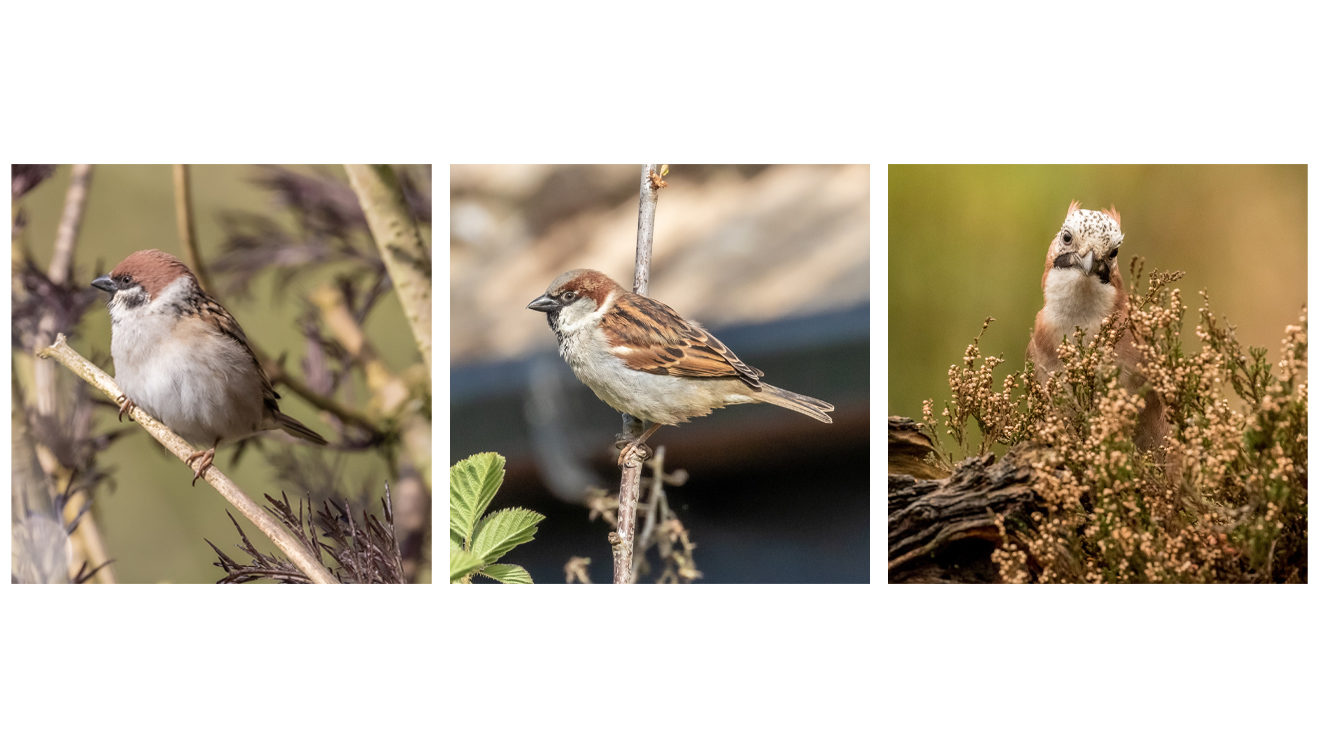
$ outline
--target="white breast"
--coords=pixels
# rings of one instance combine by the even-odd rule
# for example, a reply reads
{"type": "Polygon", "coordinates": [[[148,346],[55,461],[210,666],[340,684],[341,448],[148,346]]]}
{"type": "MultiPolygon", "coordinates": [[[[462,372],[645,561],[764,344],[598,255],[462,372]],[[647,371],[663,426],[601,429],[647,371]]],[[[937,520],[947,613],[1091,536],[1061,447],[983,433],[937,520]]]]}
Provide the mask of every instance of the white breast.
{"type": "Polygon", "coordinates": [[[1094,334],[1103,320],[1114,308],[1118,291],[1112,284],[1101,283],[1096,277],[1085,274],[1075,268],[1054,268],[1047,276],[1044,292],[1045,300],[1045,318],[1056,334],[1056,344],[1066,334],[1072,334],[1077,326],[1083,328],[1088,335],[1094,334]]]}
{"type": "Polygon", "coordinates": [[[172,307],[181,295],[187,294],[189,279],[181,278],[162,291],[157,301],[132,308],[110,308],[113,322],[111,351],[114,359],[116,381],[130,399],[191,443],[209,448],[218,439],[233,440],[263,430],[265,413],[260,376],[243,345],[194,317],[179,317],[172,307]]]}
{"type": "Polygon", "coordinates": [[[746,387],[735,380],[722,381],[655,374],[629,368],[611,352],[608,342],[598,327],[579,327],[564,335],[559,350],[578,378],[602,400],[615,409],[652,423],[671,425],[710,413],[714,409],[734,404],[755,402],[746,387]]]}

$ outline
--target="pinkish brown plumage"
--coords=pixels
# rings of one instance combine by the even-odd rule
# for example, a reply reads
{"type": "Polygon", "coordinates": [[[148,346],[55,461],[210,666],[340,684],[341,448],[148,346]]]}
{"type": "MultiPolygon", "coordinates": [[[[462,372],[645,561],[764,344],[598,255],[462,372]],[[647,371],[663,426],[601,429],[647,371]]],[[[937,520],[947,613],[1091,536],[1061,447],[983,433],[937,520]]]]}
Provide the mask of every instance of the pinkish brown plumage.
{"type": "MultiPolygon", "coordinates": [[[[1058,347],[1065,335],[1072,337],[1080,327],[1086,336],[1095,335],[1104,319],[1117,314],[1121,326],[1130,304],[1118,263],[1118,251],[1124,240],[1120,215],[1116,208],[1098,211],[1081,209],[1079,201],[1072,201],[1063,224],[1048,248],[1042,280],[1044,307],[1038,312],[1026,355],[1035,365],[1037,377],[1043,382],[1059,368],[1058,347]]],[[[1163,406],[1155,392],[1148,391],[1134,440],[1137,446],[1148,449],[1158,446],[1167,432],[1163,406]]],[[[1124,386],[1135,392],[1144,383],[1137,366],[1142,360],[1126,329],[1115,344],[1115,356],[1122,370],[1124,386]]]]}

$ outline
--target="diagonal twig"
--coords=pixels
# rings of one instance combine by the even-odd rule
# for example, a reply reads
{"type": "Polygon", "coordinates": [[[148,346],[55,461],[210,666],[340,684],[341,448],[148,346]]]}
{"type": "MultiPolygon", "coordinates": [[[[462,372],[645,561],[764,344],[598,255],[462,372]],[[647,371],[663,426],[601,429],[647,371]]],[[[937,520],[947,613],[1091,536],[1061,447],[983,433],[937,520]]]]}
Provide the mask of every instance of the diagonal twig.
{"type": "MultiPolygon", "coordinates": [[[[210,466],[203,478],[276,545],[285,556],[315,583],[338,583],[331,573],[313,557],[293,535],[214,466],[210,466]]],[[[55,359],[110,398],[112,402],[119,402],[124,394],[110,376],[77,353],[68,344],[63,334],[58,334],[54,344],[37,352],[39,357],[55,359]]],[[[135,405],[129,412],[132,418],[169,451],[185,462],[194,451],[192,445],[135,405]]]]}

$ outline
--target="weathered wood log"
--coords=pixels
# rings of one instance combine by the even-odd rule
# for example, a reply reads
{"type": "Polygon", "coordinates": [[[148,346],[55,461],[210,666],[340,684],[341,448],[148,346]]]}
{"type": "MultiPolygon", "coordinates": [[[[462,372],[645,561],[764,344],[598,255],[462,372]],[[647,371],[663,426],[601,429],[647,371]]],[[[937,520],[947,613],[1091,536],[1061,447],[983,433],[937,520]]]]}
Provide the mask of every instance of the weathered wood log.
{"type": "Polygon", "coordinates": [[[888,420],[889,474],[901,473],[920,479],[936,479],[948,477],[949,471],[927,461],[927,457],[936,453],[935,445],[927,435],[920,430],[920,424],[907,417],[890,416],[888,420]]]}
{"type": "Polygon", "coordinates": [[[915,461],[926,465],[917,440],[910,437],[915,425],[908,419],[890,418],[891,459],[888,494],[889,582],[990,582],[999,579],[990,555],[1002,539],[995,516],[1011,517],[1010,525],[1028,518],[1032,510],[1041,506],[1041,498],[1030,486],[1031,471],[1026,450],[1016,448],[997,461],[993,455],[968,458],[958,464],[947,478],[932,480],[895,472],[895,466],[908,467],[915,461]]]}

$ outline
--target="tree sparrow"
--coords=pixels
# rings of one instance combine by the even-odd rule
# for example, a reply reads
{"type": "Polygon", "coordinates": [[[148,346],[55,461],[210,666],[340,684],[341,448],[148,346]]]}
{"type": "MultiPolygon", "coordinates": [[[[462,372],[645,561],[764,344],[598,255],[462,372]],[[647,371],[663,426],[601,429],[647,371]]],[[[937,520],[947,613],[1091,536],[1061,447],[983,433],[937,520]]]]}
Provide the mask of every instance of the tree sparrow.
{"type": "Polygon", "coordinates": [[[95,279],[91,285],[112,295],[106,305],[112,320],[112,351],[116,380],[127,398],[120,408],[121,417],[134,403],[191,443],[210,446],[195,452],[186,461],[191,466],[196,461],[193,485],[211,465],[219,442],[235,441],[262,431],[277,429],[322,446],[327,440],[300,422],[280,412],[275,391],[251,349],[239,324],[220,304],[201,289],[193,273],[182,262],[165,252],[152,249],[132,253],[108,274],[95,279]]]}
{"type": "Polygon", "coordinates": [[[640,436],[626,444],[619,455],[619,465],[661,426],[678,424],[731,404],[763,402],[793,410],[828,424],[834,406],[824,401],[790,392],[760,381],[764,373],[745,364],[712,335],[662,303],[628,291],[599,271],[581,269],[565,272],[552,282],[545,294],[530,302],[527,308],[544,313],[559,342],[559,351],[581,381],[612,408],[653,425],[640,436]]]}
{"type": "MultiPolygon", "coordinates": [[[[1063,224],[1048,249],[1042,283],[1045,305],[1038,313],[1027,351],[1028,358],[1035,363],[1037,377],[1043,383],[1060,365],[1057,350],[1065,335],[1072,335],[1079,326],[1088,335],[1094,335],[1108,315],[1127,313],[1129,301],[1117,260],[1119,248],[1124,240],[1119,212],[1114,208],[1098,211],[1081,209],[1078,201],[1072,201],[1063,224]]],[[[1159,445],[1167,429],[1158,397],[1153,391],[1147,393],[1145,406],[1139,419],[1135,442],[1140,448],[1149,449],[1159,445]]],[[[1122,370],[1124,385],[1133,392],[1143,384],[1136,368],[1141,358],[1132,342],[1130,332],[1124,331],[1115,345],[1115,354],[1122,370]]]]}

